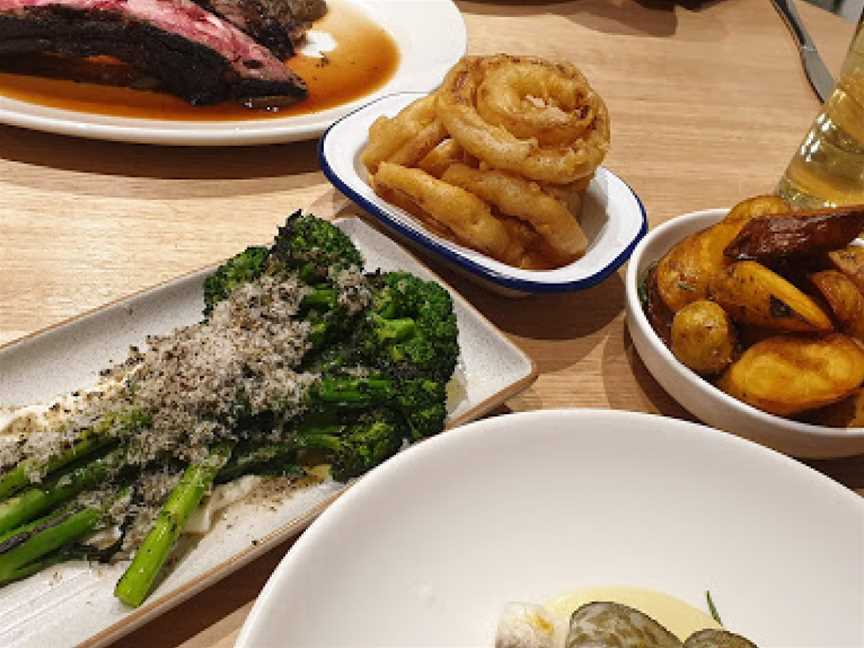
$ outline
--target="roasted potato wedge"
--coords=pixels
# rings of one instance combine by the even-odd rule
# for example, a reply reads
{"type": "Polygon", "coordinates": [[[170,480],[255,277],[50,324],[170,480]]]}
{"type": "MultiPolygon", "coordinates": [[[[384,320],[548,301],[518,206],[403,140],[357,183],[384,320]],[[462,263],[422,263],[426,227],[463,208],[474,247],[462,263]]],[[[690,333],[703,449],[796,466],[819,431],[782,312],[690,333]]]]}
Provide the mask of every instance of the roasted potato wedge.
{"type": "Polygon", "coordinates": [[[699,300],[684,307],[675,314],[671,328],[671,350],[681,362],[698,373],[707,375],[718,374],[732,362],[737,343],[734,325],[724,310],[714,302],[706,300],[699,300]]]}
{"type": "Polygon", "coordinates": [[[736,235],[743,223],[731,223],[721,222],[691,236],[676,244],[659,262],[657,270],[657,283],[659,294],[671,311],[676,312],[689,303],[707,298],[711,281],[729,262],[722,252],[728,244],[736,235]]]}
{"type": "Polygon", "coordinates": [[[827,270],[811,275],[810,279],[828,304],[840,326],[842,331],[864,342],[864,295],[847,276],[837,270],[827,270]]]}
{"type": "Polygon", "coordinates": [[[853,339],[838,333],[819,338],[785,335],[769,338],[751,347],[727,369],[716,385],[734,397],[770,413],[787,416],[793,415],[838,401],[849,395],[864,383],[864,350],[853,339]]]}
{"type": "Polygon", "coordinates": [[[759,196],[738,203],[722,221],[679,242],[665,255],[658,265],[657,283],[661,299],[675,313],[688,303],[707,298],[710,280],[732,261],[725,257],[724,251],[750,219],[771,214],[785,214],[791,209],[785,201],[775,196],[759,196]]]}
{"type": "Polygon", "coordinates": [[[730,266],[717,275],[711,284],[710,295],[728,314],[735,321],[767,328],[778,331],[805,332],[826,332],[833,329],[832,322],[816,302],[784,278],[757,262],[751,261],[741,261],[730,266]]]}
{"type": "Polygon", "coordinates": [[[745,223],[754,218],[761,217],[788,214],[791,210],[791,206],[783,199],[777,196],[771,195],[759,195],[740,202],[733,207],[724,219],[725,222],[741,222],[745,223]]]}
{"type": "Polygon", "coordinates": [[[831,251],[828,255],[829,259],[835,268],[850,278],[861,291],[864,291],[864,247],[851,246],[840,250],[831,251]]]}
{"type": "Polygon", "coordinates": [[[810,256],[846,247],[864,228],[864,207],[859,206],[850,208],[797,212],[786,215],[754,218],[748,221],[730,244],[725,249],[725,256],[737,260],[751,259],[763,261],[787,257],[810,256]]]}
{"type": "Polygon", "coordinates": [[[667,347],[671,344],[671,328],[674,315],[664,302],[660,296],[657,284],[657,266],[655,265],[646,272],[640,287],[640,300],[646,315],[654,331],[667,347]]]}
{"type": "Polygon", "coordinates": [[[840,428],[853,428],[864,427],[864,389],[857,389],[851,395],[844,399],[808,413],[805,418],[806,421],[814,424],[840,428]]]}

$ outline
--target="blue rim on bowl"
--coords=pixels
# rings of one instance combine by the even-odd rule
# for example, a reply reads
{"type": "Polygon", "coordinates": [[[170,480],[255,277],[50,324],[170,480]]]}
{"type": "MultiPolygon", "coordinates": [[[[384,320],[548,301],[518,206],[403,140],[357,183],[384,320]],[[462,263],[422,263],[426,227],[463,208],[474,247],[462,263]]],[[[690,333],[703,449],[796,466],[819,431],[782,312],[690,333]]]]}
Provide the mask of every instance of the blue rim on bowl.
{"type": "MultiPolygon", "coordinates": [[[[648,231],[647,213],[641,200],[634,190],[621,178],[605,167],[600,167],[597,171],[622,184],[633,198],[640,211],[640,224],[634,236],[624,245],[613,259],[591,274],[574,280],[544,281],[518,277],[485,265],[467,257],[453,243],[453,247],[432,238],[424,229],[410,227],[397,219],[384,206],[377,204],[353,188],[350,183],[337,172],[328,157],[327,150],[328,140],[339,127],[377,104],[406,96],[420,96],[426,93],[406,93],[402,92],[382,97],[353,111],[330,126],[319,141],[318,149],[320,164],[325,177],[341,192],[385,225],[418,246],[448,261],[453,265],[482,279],[511,290],[532,293],[559,293],[587,289],[602,282],[628,260],[636,246],[648,231]]],[[[579,259],[570,265],[579,264],[579,259]]],[[[514,267],[514,271],[525,272],[514,267]]],[[[398,208],[387,206],[394,210],[398,208]]]]}

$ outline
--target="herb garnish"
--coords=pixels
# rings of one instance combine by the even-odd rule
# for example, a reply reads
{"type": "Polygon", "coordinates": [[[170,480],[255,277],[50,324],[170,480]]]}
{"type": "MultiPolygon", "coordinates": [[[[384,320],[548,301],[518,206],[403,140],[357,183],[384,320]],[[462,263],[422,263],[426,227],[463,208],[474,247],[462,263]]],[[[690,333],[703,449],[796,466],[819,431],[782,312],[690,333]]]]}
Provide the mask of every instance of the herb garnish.
{"type": "Polygon", "coordinates": [[[719,614],[713,602],[710,591],[706,591],[706,598],[709,611],[712,617],[719,625],[723,626],[723,623],[719,614]]]}

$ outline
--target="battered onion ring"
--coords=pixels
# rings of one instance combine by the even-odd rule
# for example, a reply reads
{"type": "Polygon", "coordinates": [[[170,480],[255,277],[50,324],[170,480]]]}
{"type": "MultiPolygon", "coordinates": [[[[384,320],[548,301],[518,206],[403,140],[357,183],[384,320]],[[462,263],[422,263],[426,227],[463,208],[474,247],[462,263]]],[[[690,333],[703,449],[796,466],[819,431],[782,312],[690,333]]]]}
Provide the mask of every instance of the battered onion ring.
{"type": "Polygon", "coordinates": [[[416,136],[410,139],[391,155],[387,156],[386,161],[403,166],[414,166],[449,136],[440,120],[436,119],[419,131],[416,136]]]}
{"type": "Polygon", "coordinates": [[[588,241],[575,216],[557,199],[545,193],[538,184],[501,171],[491,170],[476,170],[462,164],[454,164],[449,167],[442,177],[443,181],[461,187],[497,208],[500,212],[527,222],[538,232],[558,260],[567,263],[585,254],[588,241]]]}
{"type": "Polygon", "coordinates": [[[361,155],[360,160],[372,175],[376,172],[380,162],[389,159],[420,135],[423,130],[436,121],[436,96],[433,94],[417,100],[405,108],[392,118],[383,116],[378,118],[369,128],[369,140],[361,155]]]}
{"type": "Polygon", "coordinates": [[[582,212],[583,196],[588,184],[593,177],[593,175],[576,182],[565,185],[557,185],[545,183],[541,184],[543,191],[557,199],[563,203],[570,213],[579,218],[582,212]]]}
{"type": "Polygon", "coordinates": [[[465,57],[448,74],[438,94],[437,114],[453,138],[471,154],[495,168],[516,173],[541,182],[567,184],[591,175],[604,158],[609,146],[609,116],[602,99],[594,92],[578,69],[568,64],[553,64],[534,57],[515,57],[501,54],[489,57],[465,57]]]}
{"type": "Polygon", "coordinates": [[[419,169],[408,168],[382,161],[374,178],[374,186],[377,192],[383,189],[396,192],[409,199],[420,209],[471,247],[508,263],[518,263],[523,251],[519,241],[515,240],[502,222],[493,216],[488,205],[476,196],[461,188],[442,181],[419,169]]]}
{"type": "Polygon", "coordinates": [[[440,143],[418,162],[417,166],[436,178],[440,178],[450,165],[457,163],[461,163],[465,161],[465,153],[461,146],[453,139],[447,139],[440,143]]]}

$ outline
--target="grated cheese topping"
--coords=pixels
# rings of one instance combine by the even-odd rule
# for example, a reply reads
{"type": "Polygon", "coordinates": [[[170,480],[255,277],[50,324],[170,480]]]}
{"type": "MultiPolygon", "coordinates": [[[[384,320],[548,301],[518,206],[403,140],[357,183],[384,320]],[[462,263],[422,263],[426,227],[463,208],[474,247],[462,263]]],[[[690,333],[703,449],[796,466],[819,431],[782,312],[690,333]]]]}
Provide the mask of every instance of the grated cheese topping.
{"type": "Polygon", "coordinates": [[[365,276],[359,268],[352,267],[347,269],[337,270],[330,268],[328,275],[338,291],[338,302],[351,316],[367,308],[371,301],[371,291],[365,276]]]}
{"type": "MultiPolygon", "coordinates": [[[[135,549],[150,528],[164,500],[178,482],[185,464],[203,459],[215,440],[238,440],[246,433],[239,424],[247,417],[265,413],[276,414],[275,429],[267,435],[275,439],[280,433],[278,423],[302,414],[309,388],[319,379],[318,374],[297,369],[310,348],[310,325],[296,315],[309,288],[295,276],[265,276],[239,287],[215,307],[208,320],[174,330],[169,335],[148,337],[144,350],[132,346],[126,359],[103,370],[98,386],[86,392],[76,392],[48,407],[38,406],[0,413],[0,467],[8,469],[25,460],[31,480],[39,482],[48,459],[69,448],[89,427],[102,426],[105,433],[122,438],[127,448],[127,462],[143,467],[129,496],[112,504],[105,523],[124,530],[123,551],[135,549]],[[146,415],[145,424],[130,426],[125,414],[136,412],[146,415]]],[[[352,315],[367,307],[371,299],[366,279],[359,268],[330,272],[341,305],[352,315]]],[[[98,489],[78,496],[79,505],[101,505],[117,491],[107,482],[98,489]]],[[[357,367],[358,376],[367,371],[357,367]]]]}
{"type": "Polygon", "coordinates": [[[167,336],[148,338],[148,351],[137,357],[137,370],[125,396],[129,402],[153,414],[151,428],[135,435],[130,446],[130,462],[143,464],[165,454],[190,462],[202,459],[214,440],[236,438],[235,426],[242,414],[253,415],[272,409],[275,402],[292,415],[300,412],[305,393],[316,377],[293,370],[309,349],[309,324],[295,319],[305,289],[296,278],[280,281],[268,275],[257,281],[243,285],[215,307],[210,320],[182,328],[167,336]]]}

